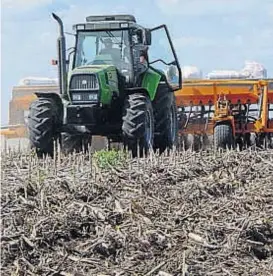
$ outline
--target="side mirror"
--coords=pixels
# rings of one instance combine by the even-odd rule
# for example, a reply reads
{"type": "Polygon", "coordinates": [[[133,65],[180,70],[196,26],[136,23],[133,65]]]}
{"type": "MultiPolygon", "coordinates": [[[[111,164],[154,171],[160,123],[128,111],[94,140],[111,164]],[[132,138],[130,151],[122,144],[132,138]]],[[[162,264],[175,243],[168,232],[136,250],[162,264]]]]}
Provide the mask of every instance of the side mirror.
{"type": "Polygon", "coordinates": [[[134,33],[132,34],[137,36],[137,43],[147,45],[151,45],[151,41],[152,39],[151,37],[151,33],[150,29],[137,29],[133,32],[134,33]]]}
{"type": "Polygon", "coordinates": [[[143,37],[144,37],[141,29],[137,29],[133,31],[133,35],[136,36],[136,43],[138,44],[142,44],[143,42],[143,37]]]}
{"type": "Polygon", "coordinates": [[[152,37],[151,32],[149,29],[145,29],[144,32],[144,44],[147,45],[151,45],[152,41],[152,37]]]}

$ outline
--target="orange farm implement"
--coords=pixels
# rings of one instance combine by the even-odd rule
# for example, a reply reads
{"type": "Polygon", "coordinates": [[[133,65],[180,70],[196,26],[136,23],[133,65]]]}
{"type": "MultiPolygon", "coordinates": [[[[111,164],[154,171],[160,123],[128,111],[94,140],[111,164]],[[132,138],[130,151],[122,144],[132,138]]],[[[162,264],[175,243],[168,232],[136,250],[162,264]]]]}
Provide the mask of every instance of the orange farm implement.
{"type": "Polygon", "coordinates": [[[205,146],[211,137],[216,148],[231,148],[239,146],[241,149],[253,145],[261,147],[273,147],[273,80],[190,80],[184,81],[182,89],[176,92],[176,101],[179,114],[179,132],[181,140],[186,148],[192,146],[196,149],[205,146]]]}

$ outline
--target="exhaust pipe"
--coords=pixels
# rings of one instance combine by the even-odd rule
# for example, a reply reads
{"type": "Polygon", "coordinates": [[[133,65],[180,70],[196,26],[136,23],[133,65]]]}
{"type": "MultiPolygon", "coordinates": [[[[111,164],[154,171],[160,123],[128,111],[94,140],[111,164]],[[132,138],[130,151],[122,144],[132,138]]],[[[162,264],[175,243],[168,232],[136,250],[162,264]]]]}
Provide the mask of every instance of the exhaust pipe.
{"type": "Polygon", "coordinates": [[[59,31],[59,36],[57,42],[58,62],[58,74],[60,90],[60,94],[65,95],[67,95],[67,81],[66,62],[66,43],[65,39],[63,23],[61,19],[54,13],[52,13],[52,17],[58,22],[60,30],[59,31]]]}

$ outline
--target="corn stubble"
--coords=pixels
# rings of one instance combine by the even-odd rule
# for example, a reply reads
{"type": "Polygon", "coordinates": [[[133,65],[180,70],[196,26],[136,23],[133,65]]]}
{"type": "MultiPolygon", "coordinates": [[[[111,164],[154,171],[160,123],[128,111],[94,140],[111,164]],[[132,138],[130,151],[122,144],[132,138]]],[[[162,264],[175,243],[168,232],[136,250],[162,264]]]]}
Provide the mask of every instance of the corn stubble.
{"type": "Polygon", "coordinates": [[[1,160],[2,167],[1,172],[2,181],[1,194],[1,270],[3,275],[172,275],[272,275],[273,271],[273,151],[247,151],[203,152],[182,151],[160,156],[152,155],[144,159],[124,158],[122,162],[108,163],[104,152],[102,164],[92,153],[63,156],[59,154],[39,161],[31,152],[13,151],[2,153],[1,160]]]}

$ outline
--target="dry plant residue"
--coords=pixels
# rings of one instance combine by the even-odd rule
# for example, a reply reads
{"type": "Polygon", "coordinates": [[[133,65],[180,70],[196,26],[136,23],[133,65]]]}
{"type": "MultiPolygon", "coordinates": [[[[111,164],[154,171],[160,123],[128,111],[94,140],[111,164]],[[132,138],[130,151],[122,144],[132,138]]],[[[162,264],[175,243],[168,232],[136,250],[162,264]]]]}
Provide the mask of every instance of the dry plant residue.
{"type": "Polygon", "coordinates": [[[210,153],[183,152],[169,157],[153,157],[142,160],[128,160],[118,167],[100,168],[89,155],[77,155],[44,160],[38,160],[27,153],[12,153],[2,154],[1,233],[1,265],[2,275],[159,275],[273,275],[273,151],[244,151],[242,152],[210,153]]]}

